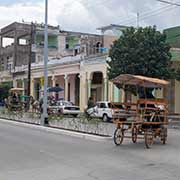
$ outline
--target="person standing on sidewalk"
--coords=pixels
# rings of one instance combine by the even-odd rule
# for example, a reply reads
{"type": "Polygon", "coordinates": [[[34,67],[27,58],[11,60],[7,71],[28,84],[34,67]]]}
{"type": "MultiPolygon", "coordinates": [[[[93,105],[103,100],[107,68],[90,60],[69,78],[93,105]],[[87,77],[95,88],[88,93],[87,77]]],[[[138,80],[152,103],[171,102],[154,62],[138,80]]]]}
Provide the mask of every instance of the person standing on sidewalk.
{"type": "Polygon", "coordinates": [[[93,97],[89,97],[87,105],[87,109],[89,109],[93,107],[94,107],[94,102],[92,98],[93,97]]]}

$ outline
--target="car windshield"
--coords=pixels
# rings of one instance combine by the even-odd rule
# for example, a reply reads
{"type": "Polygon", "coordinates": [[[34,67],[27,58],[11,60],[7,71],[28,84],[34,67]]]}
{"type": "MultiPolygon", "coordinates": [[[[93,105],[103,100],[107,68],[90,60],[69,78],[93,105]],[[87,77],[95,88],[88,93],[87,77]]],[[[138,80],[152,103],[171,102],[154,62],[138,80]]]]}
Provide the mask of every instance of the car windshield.
{"type": "Polygon", "coordinates": [[[113,107],[112,103],[108,103],[108,108],[112,108],[113,107]]]}
{"type": "Polygon", "coordinates": [[[111,106],[112,108],[123,109],[123,106],[120,104],[111,104],[111,106]]]}

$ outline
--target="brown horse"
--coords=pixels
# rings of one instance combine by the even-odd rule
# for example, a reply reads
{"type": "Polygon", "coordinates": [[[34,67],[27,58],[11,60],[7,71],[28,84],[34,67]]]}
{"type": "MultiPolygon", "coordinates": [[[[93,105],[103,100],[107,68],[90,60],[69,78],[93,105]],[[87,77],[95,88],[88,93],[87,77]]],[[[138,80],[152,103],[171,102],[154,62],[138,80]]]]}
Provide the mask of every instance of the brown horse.
{"type": "Polygon", "coordinates": [[[30,100],[30,110],[34,113],[39,113],[40,111],[40,104],[38,100],[35,100],[31,95],[30,100]]]}

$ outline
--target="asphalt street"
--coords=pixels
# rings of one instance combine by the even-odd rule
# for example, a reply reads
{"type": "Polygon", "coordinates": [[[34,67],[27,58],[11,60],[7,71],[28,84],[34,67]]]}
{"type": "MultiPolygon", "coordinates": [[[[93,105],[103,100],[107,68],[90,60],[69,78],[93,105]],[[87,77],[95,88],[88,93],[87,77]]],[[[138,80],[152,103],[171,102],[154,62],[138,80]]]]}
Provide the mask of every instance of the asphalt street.
{"type": "Polygon", "coordinates": [[[138,142],[137,144],[133,144],[130,140],[126,140],[122,146],[116,147],[111,140],[104,142],[102,141],[98,142],[62,135],[39,131],[35,129],[8,124],[0,122],[0,180],[137,180],[180,180],[180,130],[169,130],[169,137],[167,145],[163,145],[157,141],[151,149],[146,149],[143,140],[138,142]]]}

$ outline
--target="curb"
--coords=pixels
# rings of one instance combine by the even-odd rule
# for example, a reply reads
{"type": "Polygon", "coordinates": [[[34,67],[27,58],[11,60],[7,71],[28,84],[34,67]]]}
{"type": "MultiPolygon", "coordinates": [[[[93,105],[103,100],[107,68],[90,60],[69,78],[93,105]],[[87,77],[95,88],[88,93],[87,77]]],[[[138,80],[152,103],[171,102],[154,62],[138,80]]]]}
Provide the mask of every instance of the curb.
{"type": "Polygon", "coordinates": [[[95,141],[107,141],[112,140],[112,137],[104,137],[88,134],[77,132],[70,131],[66,130],[59,129],[52,127],[48,127],[37,125],[31,124],[24,122],[19,122],[11,120],[4,119],[0,118],[0,121],[4,123],[10,124],[22,127],[34,129],[39,130],[50,133],[56,134],[69,136],[85,139],[95,141]]]}

